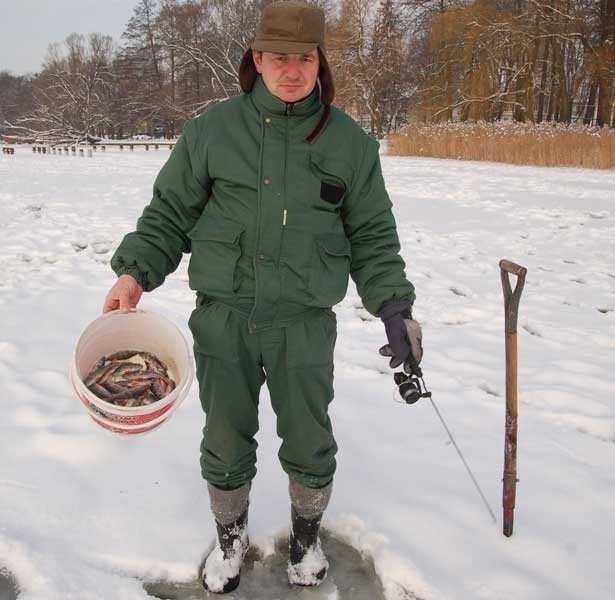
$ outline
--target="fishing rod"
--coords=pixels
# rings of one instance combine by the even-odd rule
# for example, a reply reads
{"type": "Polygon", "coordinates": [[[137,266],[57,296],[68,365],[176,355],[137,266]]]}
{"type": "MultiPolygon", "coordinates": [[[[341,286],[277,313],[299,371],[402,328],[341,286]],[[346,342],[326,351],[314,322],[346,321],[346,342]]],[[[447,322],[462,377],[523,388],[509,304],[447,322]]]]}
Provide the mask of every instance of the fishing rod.
{"type": "Polygon", "coordinates": [[[404,372],[398,372],[394,373],[394,379],[399,395],[406,404],[413,404],[422,398],[428,398],[431,404],[469,475],[485,506],[493,522],[497,522],[495,515],[488,502],[480,486],[455,440],[441,413],[438,409],[433,399],[431,391],[428,390],[424,381],[422,371],[416,363],[411,365],[412,373],[409,375],[404,372]]]}

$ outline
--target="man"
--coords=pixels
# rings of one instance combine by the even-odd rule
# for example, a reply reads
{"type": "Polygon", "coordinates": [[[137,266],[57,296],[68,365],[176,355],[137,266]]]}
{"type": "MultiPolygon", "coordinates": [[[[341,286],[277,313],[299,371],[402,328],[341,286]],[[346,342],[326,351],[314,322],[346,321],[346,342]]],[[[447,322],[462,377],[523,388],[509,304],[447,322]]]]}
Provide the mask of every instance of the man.
{"type": "Polygon", "coordinates": [[[152,291],[178,266],[183,253],[191,252],[189,267],[190,287],[197,291],[197,307],[190,318],[201,401],[206,417],[200,454],[219,540],[206,561],[201,578],[207,591],[225,593],[237,588],[247,544],[248,497],[256,461],[259,390],[266,380],[277,419],[277,432],[282,441],[278,456],[290,482],[291,526],[288,574],[291,584],[316,585],[324,579],[328,565],[319,543],[319,526],[331,493],[337,448],[327,410],[333,396],[333,355],[337,324],[331,307],[343,299],[351,274],[367,310],[384,319],[389,343],[384,351],[394,367],[407,361],[412,349],[408,335],[414,291],[405,276],[395,224],[381,174],[377,143],[343,112],[331,106],[335,87],[324,52],[324,13],[318,8],[299,2],[279,2],[264,8],[255,40],[242,59],[239,72],[243,94],[221,103],[186,124],[182,137],[156,179],[153,198],[137,223],[136,231],[125,236],[111,262],[119,278],[107,296],[104,311],[135,307],[144,291],[152,291]]]}

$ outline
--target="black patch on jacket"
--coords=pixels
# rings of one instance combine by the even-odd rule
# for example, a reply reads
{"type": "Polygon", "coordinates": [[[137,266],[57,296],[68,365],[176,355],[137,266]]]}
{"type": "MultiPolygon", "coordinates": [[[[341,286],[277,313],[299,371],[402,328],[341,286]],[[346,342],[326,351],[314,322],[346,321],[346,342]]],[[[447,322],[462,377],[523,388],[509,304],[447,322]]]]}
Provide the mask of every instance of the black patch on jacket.
{"type": "Polygon", "coordinates": [[[327,202],[334,204],[337,204],[342,198],[345,192],[344,188],[323,181],[321,184],[320,197],[327,202]]]}

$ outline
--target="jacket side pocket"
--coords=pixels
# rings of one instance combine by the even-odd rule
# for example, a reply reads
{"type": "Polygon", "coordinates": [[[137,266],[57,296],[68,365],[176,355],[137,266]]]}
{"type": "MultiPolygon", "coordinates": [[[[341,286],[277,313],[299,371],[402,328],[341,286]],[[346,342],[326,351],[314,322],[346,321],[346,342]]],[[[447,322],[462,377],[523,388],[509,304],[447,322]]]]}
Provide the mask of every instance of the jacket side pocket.
{"type": "Polygon", "coordinates": [[[244,229],[241,225],[203,216],[188,234],[191,240],[192,252],[188,269],[191,288],[202,292],[208,296],[217,297],[226,297],[232,295],[238,287],[239,283],[236,276],[237,263],[241,255],[240,237],[244,229]]]}
{"type": "Polygon", "coordinates": [[[310,305],[328,308],[340,302],[344,297],[347,291],[351,257],[351,249],[349,241],[344,235],[336,234],[318,236],[314,242],[314,249],[311,264],[309,283],[309,291],[312,298],[310,305]]]}

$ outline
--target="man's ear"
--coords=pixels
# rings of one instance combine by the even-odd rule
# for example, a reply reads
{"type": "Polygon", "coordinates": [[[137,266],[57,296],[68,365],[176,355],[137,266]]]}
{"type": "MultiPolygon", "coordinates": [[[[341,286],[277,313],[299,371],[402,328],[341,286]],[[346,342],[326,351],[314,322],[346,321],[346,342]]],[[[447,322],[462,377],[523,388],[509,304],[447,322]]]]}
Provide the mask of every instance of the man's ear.
{"type": "Polygon", "coordinates": [[[258,73],[261,74],[262,72],[262,51],[252,50],[252,56],[254,64],[258,73]]]}

